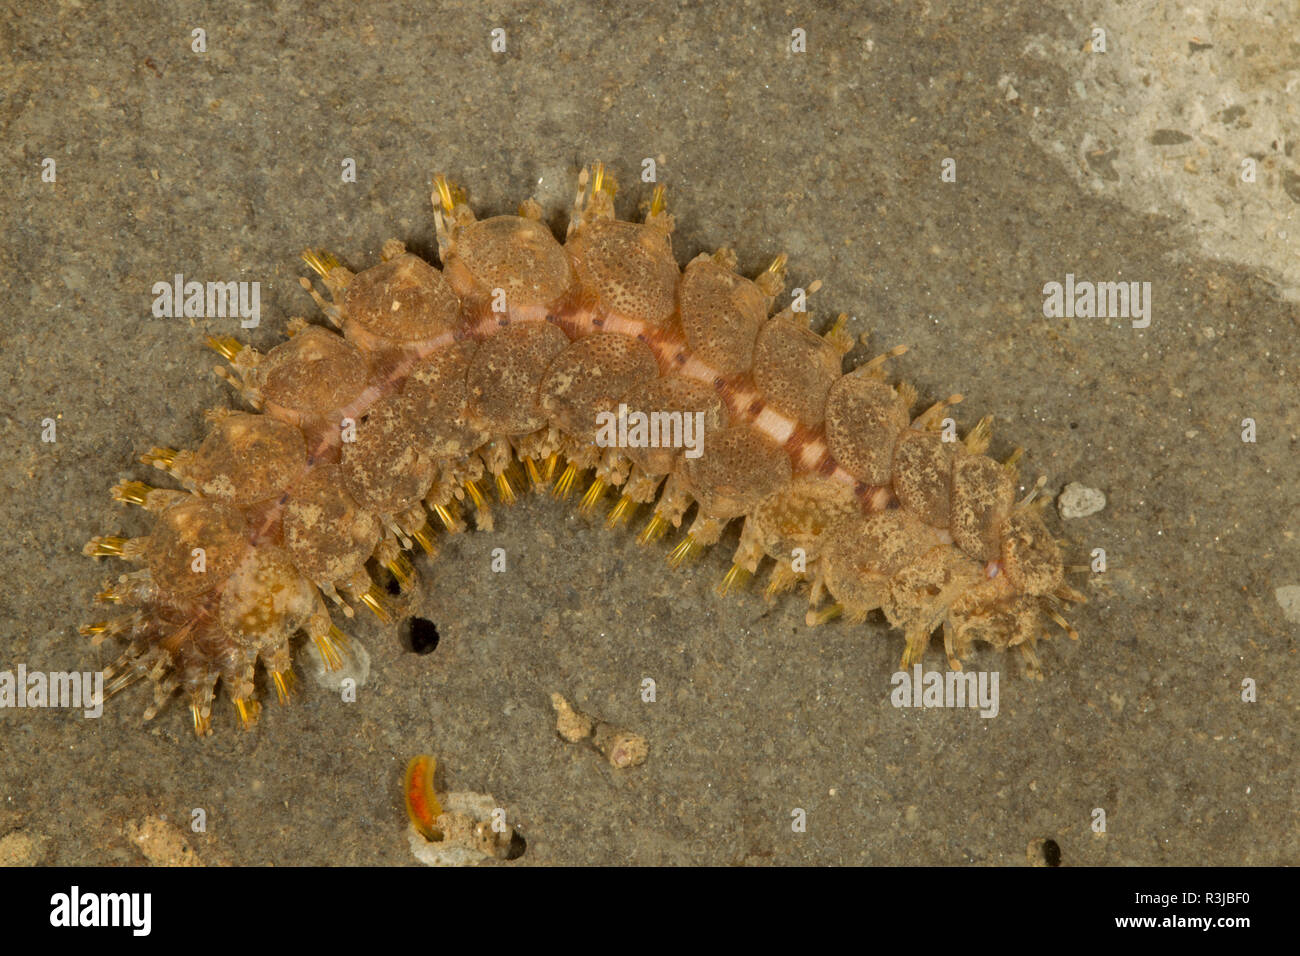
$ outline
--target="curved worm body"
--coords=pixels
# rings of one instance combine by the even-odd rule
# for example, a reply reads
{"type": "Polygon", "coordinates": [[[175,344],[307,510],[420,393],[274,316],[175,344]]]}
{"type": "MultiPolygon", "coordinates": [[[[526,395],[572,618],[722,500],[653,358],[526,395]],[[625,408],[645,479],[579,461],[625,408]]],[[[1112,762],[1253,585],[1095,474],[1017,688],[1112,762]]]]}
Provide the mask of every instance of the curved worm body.
{"type": "Polygon", "coordinates": [[[944,441],[943,413],[957,395],[913,416],[914,389],[885,380],[885,355],[843,375],[843,317],[824,336],[812,332],[802,298],[773,315],[784,285],[784,255],[754,280],[737,274],[730,250],[700,256],[680,270],[671,250],[672,221],[658,189],[643,223],[615,219],[612,182],[599,164],[584,174],[565,243],[556,240],[531,200],[516,215],[477,220],[459,192],[438,176],[435,203],[441,271],[389,241],[378,265],[354,274],[324,252],[303,255],[330,293],[327,299],[302,280],[337,331],[292,319],[289,339],[264,355],[231,339],[208,340],[231,364],[221,373],[257,413],[213,411],[211,432],[196,451],[155,449],[143,457],[181,485],[176,491],[126,481],[113,492],[158,516],[147,537],[95,537],[85,551],[139,564],[99,596],[131,610],[82,632],[126,639],[127,651],[106,672],[110,691],[147,676],[156,690],[147,718],[178,692],[188,699],[197,733],[209,734],[215,687],[220,681],[246,727],[259,715],[253,683],[260,661],[283,700],[293,688],[290,639],[305,631],[328,663],[338,661],[343,636],[332,618],[360,603],[383,615],[384,593],[371,576],[384,568],[404,588],[415,580],[407,552],[417,545],[432,552],[434,526],[491,528],[491,493],[507,504],[527,484],[567,497],[584,480],[583,511],[612,497],[607,524],[617,526],[648,509],[644,542],[688,525],[670,557],[675,564],[716,543],[731,521],[744,522],[724,591],[773,561],[769,595],[810,584],[809,624],[843,615],[856,623],[878,608],[905,636],[904,667],[920,658],[932,633],[941,627],[949,665],[957,669],[975,641],[1019,649],[1036,673],[1033,646],[1049,619],[1066,626],[1059,610],[1082,595],[1065,585],[1059,549],[1030,500],[1015,502],[1016,464],[987,458],[988,418],[959,441],[944,441]]]}

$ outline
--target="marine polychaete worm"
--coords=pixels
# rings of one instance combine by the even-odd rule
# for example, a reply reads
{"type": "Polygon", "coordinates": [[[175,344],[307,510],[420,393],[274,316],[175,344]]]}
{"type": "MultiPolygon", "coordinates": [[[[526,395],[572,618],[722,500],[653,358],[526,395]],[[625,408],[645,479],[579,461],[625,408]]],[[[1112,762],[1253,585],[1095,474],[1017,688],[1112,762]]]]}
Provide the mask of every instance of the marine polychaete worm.
{"type": "Polygon", "coordinates": [[[179,489],[126,481],[113,488],[116,499],[142,506],[157,519],[145,537],[96,536],[84,551],[137,564],[98,596],[128,612],[81,629],[96,639],[125,639],[127,649],[105,672],[110,692],[147,677],[155,688],[147,719],[176,693],[188,700],[196,733],[207,735],[218,681],[246,727],[258,719],[255,674],[263,666],[282,701],[293,691],[291,640],[304,631],[328,664],[338,664],[344,638],[332,615],[352,616],[358,603],[385,617],[387,594],[374,575],[414,587],[413,548],[434,551],[434,522],[448,532],[493,527],[491,497],[508,504],[528,485],[564,498],[585,481],[579,508],[588,514],[611,497],[606,523],[616,528],[646,509],[644,543],[687,525],[669,556],[675,566],[716,543],[731,522],[743,522],[724,594],[772,561],[768,596],[807,584],[810,625],[841,616],[857,624],[878,608],[904,634],[903,667],[918,661],[938,628],[950,667],[958,669],[976,641],[1019,650],[1031,675],[1039,673],[1034,644],[1052,621],[1076,637],[1061,611],[1084,597],[1066,584],[1059,546],[1042,521],[1035,491],[1017,502],[1017,453],[1002,462],[987,456],[992,421],[985,417],[959,441],[942,424],[956,394],[912,415],[916,389],[887,381],[886,364],[899,347],[844,374],[843,359],[852,344],[842,315],[823,335],[814,333],[801,295],[777,312],[785,284],[784,254],[753,279],[738,274],[731,249],[700,255],[680,269],[670,245],[674,221],[657,186],[642,222],[615,218],[613,178],[599,163],[583,172],[564,243],[557,240],[530,199],[514,214],[477,220],[461,191],[438,175],[434,200],[440,271],[390,239],[378,264],[355,274],[324,250],[303,254],[329,296],[302,280],[334,329],[291,318],[288,339],[265,354],[225,336],[207,340],[230,364],[218,370],[253,411],[209,411],[211,430],[196,451],[154,448],[141,459],[169,474],[179,489]],[[698,456],[670,440],[610,442],[602,424],[621,409],[654,414],[672,429],[687,418],[701,426],[698,456]]]}

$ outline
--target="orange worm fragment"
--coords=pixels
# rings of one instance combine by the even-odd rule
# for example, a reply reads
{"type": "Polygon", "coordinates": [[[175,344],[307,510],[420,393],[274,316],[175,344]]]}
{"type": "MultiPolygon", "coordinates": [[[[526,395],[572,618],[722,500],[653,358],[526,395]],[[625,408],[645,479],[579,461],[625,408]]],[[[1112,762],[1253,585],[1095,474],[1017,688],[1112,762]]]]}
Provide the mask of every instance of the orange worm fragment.
{"type": "Polygon", "coordinates": [[[406,810],[413,826],[429,841],[442,841],[444,834],[435,825],[437,818],[443,813],[442,807],[435,794],[433,781],[436,759],[430,755],[417,755],[410,760],[406,770],[404,787],[406,810]]]}

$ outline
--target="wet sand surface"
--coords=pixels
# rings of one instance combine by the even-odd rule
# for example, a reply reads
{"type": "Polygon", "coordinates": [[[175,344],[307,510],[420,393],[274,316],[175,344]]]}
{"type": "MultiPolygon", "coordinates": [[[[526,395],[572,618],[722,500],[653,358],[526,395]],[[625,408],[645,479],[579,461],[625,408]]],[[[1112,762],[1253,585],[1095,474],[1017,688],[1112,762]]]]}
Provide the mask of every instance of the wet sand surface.
{"type": "MultiPolygon", "coordinates": [[[[80,555],[92,534],[145,532],[145,516],[107,499],[116,480],[158,475],[135,460],[151,446],[194,447],[205,433],[201,410],[232,402],[202,337],[232,334],[265,350],[281,340],[288,316],[321,317],[298,286],[300,249],[321,246],[362,269],[392,236],[433,257],[432,175],[439,170],[466,187],[479,215],[508,213],[532,195],[562,229],[581,166],[602,158],[620,179],[619,214],[629,218],[652,188],[637,181],[647,157],[668,187],[678,261],[730,244],[748,275],[788,251],[792,284],[826,283],[811,301],[817,329],[847,311],[857,361],[907,343],[894,371],[928,402],[961,391],[960,426],[995,415],[995,455],[1022,445],[1025,488],[1043,473],[1052,499],[1071,481],[1105,492],[1102,512],[1069,520],[1046,514],[1076,564],[1104,548],[1108,571],[1076,576],[1089,601],[1070,616],[1082,637],[1039,644],[1045,680],[1023,680],[1018,658],[982,648],[969,666],[1001,673],[999,711],[894,708],[889,700],[903,640],[881,620],[806,629],[801,595],[768,605],[758,588],[721,600],[711,590],[727,569],[736,534],[680,572],[664,556],[540,496],[499,514],[496,531],[445,538],[405,613],[435,622],[441,640],[430,654],[408,651],[399,628],[359,619],[348,629],[369,651],[372,671],[353,704],[304,678],[300,698],[243,733],[227,698],[218,698],[212,738],[196,740],[180,700],[142,725],[148,691],[137,686],[110,700],[99,720],[60,710],[0,710],[0,863],[412,864],[400,786],[410,756],[435,753],[447,788],[493,793],[528,843],[519,864],[1032,864],[1052,839],[1065,865],[1297,863],[1295,639],[1284,588],[1300,584],[1296,307],[1267,263],[1210,258],[1197,209],[1165,214],[1087,185],[1086,155],[1134,155],[1123,140],[1079,146],[1102,91],[1080,100],[1089,23],[1033,0],[994,4],[865,4],[855,13],[746,2],[710,12],[649,4],[435,5],[280,4],[273,16],[252,5],[61,4],[51,15],[4,17],[0,48],[8,186],[0,197],[0,339],[2,345],[0,669],[94,670],[117,655],[78,636],[97,591],[119,568],[80,555]],[[262,321],[153,318],[151,287],[179,273],[191,280],[260,281],[262,321]],[[1151,283],[1151,320],[1045,317],[1042,287],[1065,278],[1151,283]],[[625,771],[557,738],[549,696],[558,690],[581,708],[648,737],[649,761],[625,771]],[[806,31],[807,52],[789,51],[794,29],[806,31]],[[191,51],[193,29],[206,30],[206,53],[191,51]],[[490,51],[494,28],[505,30],[506,53],[490,51]],[[507,571],[490,570],[494,548],[505,549],[507,571]],[[57,182],[42,182],[43,159],[56,161],[57,182]],[[41,441],[44,419],[56,421],[57,442],[41,441]]],[[[1286,146],[1261,157],[1258,188],[1287,220],[1296,206],[1286,146]]],[[[1286,56],[1256,83],[1297,67],[1286,56]]],[[[925,664],[945,667],[937,642],[925,664]]]]}

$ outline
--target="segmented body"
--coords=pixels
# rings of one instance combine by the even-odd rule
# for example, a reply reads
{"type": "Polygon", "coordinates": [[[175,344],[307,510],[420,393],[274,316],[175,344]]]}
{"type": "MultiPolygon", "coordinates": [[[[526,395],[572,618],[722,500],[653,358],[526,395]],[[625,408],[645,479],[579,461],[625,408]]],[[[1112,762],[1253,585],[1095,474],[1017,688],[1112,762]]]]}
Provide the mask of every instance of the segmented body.
{"type": "Polygon", "coordinates": [[[515,215],[477,221],[462,197],[439,176],[435,205],[442,271],[388,242],[380,264],[355,275],[323,252],[304,255],[331,293],[328,301],[304,283],[341,334],[294,319],[290,339],[263,355],[229,338],[209,341],[232,365],[219,371],[260,414],[216,411],[209,436],[195,453],[156,448],[143,459],[172,474],[184,491],[124,482],[114,493],[159,515],[146,538],[94,538],[86,553],[118,556],[142,564],[99,597],[134,609],[123,617],[82,629],[95,637],[124,636],[129,648],[108,671],[111,690],[148,675],[156,686],[150,717],[177,691],[188,696],[197,733],[208,733],[215,685],[222,682],[247,726],[257,718],[253,676],[260,661],[284,700],[292,689],[291,638],[305,630],[328,662],[337,661],[342,634],[331,619],[331,604],[349,617],[356,602],[383,614],[384,593],[371,576],[381,566],[403,587],[415,579],[406,551],[418,544],[431,551],[431,515],[451,532],[464,528],[463,513],[490,529],[489,483],[506,503],[526,481],[564,497],[587,475],[584,511],[617,489],[608,524],[625,524],[642,505],[653,511],[640,537],[648,542],[694,517],[671,555],[674,564],[717,542],[729,522],[744,521],[726,590],[773,560],[770,594],[810,582],[810,625],[842,614],[857,622],[878,608],[905,633],[904,667],[921,657],[932,632],[942,627],[949,665],[956,668],[975,640],[1020,649],[1035,672],[1034,641],[1063,603],[1083,597],[1065,585],[1058,547],[1029,501],[1015,503],[1016,464],[987,458],[988,419],[958,442],[940,432],[948,398],[913,418],[914,389],[885,381],[885,355],[845,375],[843,317],[823,336],[811,331],[802,296],[773,316],[784,282],[784,256],[753,281],[738,275],[729,249],[695,259],[681,271],[671,251],[672,220],[657,189],[644,223],[614,218],[612,183],[598,164],[582,183],[565,243],[555,240],[531,200],[515,215]],[[666,426],[699,423],[698,446],[610,442],[607,426],[619,410],[662,415],[666,426]]]}

